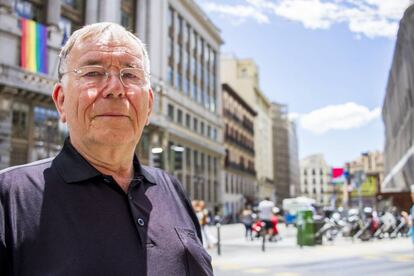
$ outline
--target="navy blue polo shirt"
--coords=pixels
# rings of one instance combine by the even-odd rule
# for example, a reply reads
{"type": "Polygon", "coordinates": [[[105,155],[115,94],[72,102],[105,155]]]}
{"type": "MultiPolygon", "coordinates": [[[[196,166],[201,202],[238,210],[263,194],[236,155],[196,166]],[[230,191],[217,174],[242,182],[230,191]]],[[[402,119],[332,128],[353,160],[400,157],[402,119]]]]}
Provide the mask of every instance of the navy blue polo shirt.
{"type": "Polygon", "coordinates": [[[117,184],[111,176],[101,174],[80,155],[67,139],[62,150],[56,158],[43,160],[21,166],[9,168],[0,172],[0,275],[158,275],[213,275],[210,255],[202,248],[200,229],[197,219],[177,179],[161,170],[140,165],[136,156],[134,160],[135,175],[126,194],[117,184]]]}

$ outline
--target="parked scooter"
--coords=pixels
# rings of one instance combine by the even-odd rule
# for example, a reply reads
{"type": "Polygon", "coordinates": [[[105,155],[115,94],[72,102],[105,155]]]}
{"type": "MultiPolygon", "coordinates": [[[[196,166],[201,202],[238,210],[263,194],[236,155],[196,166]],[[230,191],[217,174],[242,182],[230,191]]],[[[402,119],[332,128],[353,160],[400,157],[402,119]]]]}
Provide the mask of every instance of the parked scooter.
{"type": "Polygon", "coordinates": [[[348,215],[345,221],[345,224],[342,230],[342,235],[345,237],[352,237],[362,228],[363,224],[363,223],[359,215],[359,210],[357,209],[351,209],[348,211],[348,215]]]}
{"type": "Polygon", "coordinates": [[[374,238],[381,239],[385,237],[390,237],[391,235],[395,230],[397,226],[397,220],[391,212],[387,211],[380,217],[380,225],[373,235],[374,238]]]}
{"type": "Polygon", "coordinates": [[[409,225],[409,216],[407,212],[403,211],[402,211],[400,215],[397,217],[396,222],[397,220],[397,225],[390,235],[390,238],[395,238],[399,235],[403,237],[408,237],[409,235],[410,226],[409,225]]]}
{"type": "Polygon", "coordinates": [[[318,238],[322,236],[323,237],[327,240],[330,241],[334,241],[337,236],[341,230],[345,227],[346,223],[345,222],[341,220],[341,216],[338,212],[334,212],[331,216],[324,219],[324,223],[322,227],[316,232],[315,237],[318,238]]]}
{"type": "Polygon", "coordinates": [[[359,231],[352,237],[355,239],[360,239],[363,241],[367,241],[371,239],[379,227],[380,224],[379,219],[373,212],[372,208],[368,207],[364,207],[364,214],[365,218],[363,224],[363,225],[359,231]]]}

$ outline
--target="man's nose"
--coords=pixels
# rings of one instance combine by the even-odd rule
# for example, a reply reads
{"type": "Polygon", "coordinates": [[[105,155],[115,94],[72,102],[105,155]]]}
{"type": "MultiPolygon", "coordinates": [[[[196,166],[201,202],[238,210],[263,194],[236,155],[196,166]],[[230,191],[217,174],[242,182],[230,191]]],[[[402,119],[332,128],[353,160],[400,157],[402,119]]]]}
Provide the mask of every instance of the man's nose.
{"type": "Polygon", "coordinates": [[[106,86],[103,92],[103,96],[106,97],[121,97],[125,96],[125,89],[123,84],[120,78],[120,74],[112,72],[113,73],[109,73],[109,74],[106,81],[106,86]]]}

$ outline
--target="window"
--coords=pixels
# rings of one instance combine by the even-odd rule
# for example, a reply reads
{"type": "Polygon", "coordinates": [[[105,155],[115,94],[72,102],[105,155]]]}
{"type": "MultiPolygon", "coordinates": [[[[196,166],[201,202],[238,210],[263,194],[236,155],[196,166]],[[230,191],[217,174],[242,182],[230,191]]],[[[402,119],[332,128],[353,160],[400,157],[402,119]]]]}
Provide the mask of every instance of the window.
{"type": "Polygon", "coordinates": [[[191,119],[190,114],[187,113],[186,116],[186,127],[189,128],[191,127],[191,119]]]}
{"type": "Polygon", "coordinates": [[[61,16],[59,26],[67,37],[75,31],[84,25],[84,0],[64,0],[62,3],[61,12],[61,16]]]}
{"type": "Polygon", "coordinates": [[[204,122],[201,122],[200,125],[200,131],[201,135],[204,135],[205,130],[204,129],[204,122]]]}
{"type": "Polygon", "coordinates": [[[44,6],[44,1],[40,0],[16,0],[15,4],[16,12],[19,15],[26,18],[31,19],[37,22],[43,23],[45,22],[46,14],[46,10],[44,6]]]}
{"type": "Polygon", "coordinates": [[[247,78],[248,76],[247,68],[242,68],[241,71],[241,78],[247,78]]]}
{"type": "Polygon", "coordinates": [[[174,106],[170,104],[168,104],[168,116],[169,120],[174,121],[174,106]]]}
{"type": "Polygon", "coordinates": [[[194,52],[195,54],[197,50],[197,36],[198,36],[196,32],[194,30],[192,37],[191,35],[191,40],[192,48],[194,52]]]}
{"type": "Polygon", "coordinates": [[[84,1],[74,0],[63,0],[62,3],[63,4],[69,6],[74,9],[81,9],[82,7],[82,2],[84,1]]]}
{"type": "Polygon", "coordinates": [[[58,112],[52,109],[39,106],[34,107],[34,138],[37,140],[48,140],[52,139],[59,143],[58,124],[59,117],[58,112]]]}
{"type": "Polygon", "coordinates": [[[213,137],[212,136],[211,127],[209,124],[207,127],[207,134],[208,138],[212,139],[213,137]]]}
{"type": "Polygon", "coordinates": [[[170,6],[169,8],[169,12],[168,21],[167,23],[169,28],[173,28],[174,20],[174,11],[170,6]]]}
{"type": "Polygon", "coordinates": [[[193,159],[194,169],[195,169],[194,171],[197,176],[199,173],[199,168],[200,170],[199,166],[198,151],[194,150],[193,153],[193,159]]]}
{"type": "Polygon", "coordinates": [[[32,160],[36,160],[48,157],[55,155],[58,151],[65,135],[62,131],[59,130],[59,116],[58,112],[54,109],[48,107],[36,106],[34,109],[33,117],[34,123],[33,135],[34,141],[34,147],[31,153],[32,157],[31,158],[32,160]]]}
{"type": "Polygon", "coordinates": [[[173,78],[174,72],[172,66],[168,66],[167,78],[169,83],[172,85],[173,85],[174,81],[174,76],[173,78]]]}
{"type": "Polygon", "coordinates": [[[186,162],[187,174],[190,174],[191,172],[191,150],[190,148],[186,148],[184,153],[185,155],[186,162]]]}
{"type": "Polygon", "coordinates": [[[136,9],[136,1],[134,0],[122,0],[121,3],[121,25],[125,27],[128,30],[134,33],[135,31],[135,25],[136,17],[135,13],[136,9]]]}
{"type": "Polygon", "coordinates": [[[27,139],[28,137],[28,120],[29,106],[25,104],[16,102],[13,105],[12,110],[13,108],[12,115],[12,137],[18,138],[22,138],[27,139]]]}
{"type": "Polygon", "coordinates": [[[183,124],[183,113],[181,109],[178,109],[177,112],[177,121],[179,124],[183,124]]]}
{"type": "Polygon", "coordinates": [[[198,122],[197,118],[193,118],[193,129],[196,133],[198,130],[198,122]]]}
{"type": "Polygon", "coordinates": [[[211,55],[212,65],[212,71],[211,69],[212,76],[211,81],[212,79],[212,85],[211,83],[212,89],[211,97],[210,110],[213,112],[217,111],[216,110],[216,106],[217,90],[217,82],[216,73],[217,63],[217,59],[215,51],[212,51],[211,55]]]}

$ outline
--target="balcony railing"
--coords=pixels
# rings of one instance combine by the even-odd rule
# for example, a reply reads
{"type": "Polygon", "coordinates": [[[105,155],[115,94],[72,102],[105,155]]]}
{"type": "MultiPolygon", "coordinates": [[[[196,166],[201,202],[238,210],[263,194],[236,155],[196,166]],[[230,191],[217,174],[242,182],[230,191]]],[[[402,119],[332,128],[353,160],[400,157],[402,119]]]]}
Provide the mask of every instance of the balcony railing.
{"type": "Polygon", "coordinates": [[[0,64],[0,83],[19,88],[23,90],[37,92],[45,96],[50,97],[50,94],[53,89],[54,85],[57,81],[57,79],[51,76],[40,73],[33,73],[16,66],[4,64],[0,64]]]}
{"type": "Polygon", "coordinates": [[[245,117],[242,119],[239,118],[236,114],[232,112],[227,109],[224,109],[223,112],[224,116],[230,119],[235,122],[242,127],[251,134],[253,135],[254,134],[254,130],[253,123],[251,122],[245,117]]]}
{"type": "Polygon", "coordinates": [[[228,168],[229,168],[252,175],[252,176],[256,176],[256,172],[255,169],[251,168],[248,167],[244,165],[239,163],[229,161],[226,157],[225,162],[225,167],[228,168]]]}
{"type": "Polygon", "coordinates": [[[243,143],[239,140],[235,138],[227,133],[226,132],[225,137],[226,142],[228,142],[232,143],[232,144],[237,146],[247,152],[253,155],[255,154],[255,152],[254,148],[248,145],[243,143]]]}

